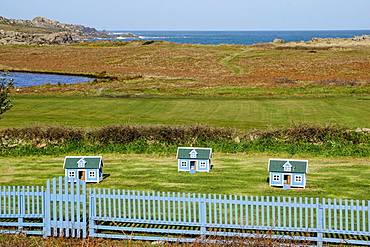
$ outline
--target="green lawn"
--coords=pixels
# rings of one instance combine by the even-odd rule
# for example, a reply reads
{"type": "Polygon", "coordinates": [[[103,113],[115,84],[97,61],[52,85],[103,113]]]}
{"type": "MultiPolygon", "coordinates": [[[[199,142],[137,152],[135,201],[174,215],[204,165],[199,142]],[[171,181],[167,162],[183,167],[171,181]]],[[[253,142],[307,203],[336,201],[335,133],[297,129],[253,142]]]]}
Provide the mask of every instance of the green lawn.
{"type": "MultiPolygon", "coordinates": [[[[262,129],[272,126],[279,127],[288,125],[292,122],[299,123],[306,122],[318,124],[333,122],[353,128],[362,127],[370,127],[369,122],[370,98],[349,98],[277,99],[124,99],[95,97],[59,96],[14,96],[14,108],[4,114],[1,122],[1,128],[20,127],[35,125],[65,125],[86,128],[91,128],[113,124],[186,124],[205,123],[220,127],[225,126],[248,130],[257,128],[262,129]]],[[[321,159],[313,157],[293,157],[297,159],[306,159],[310,161],[307,188],[287,190],[269,187],[267,181],[267,162],[269,157],[238,154],[215,154],[213,159],[214,169],[209,173],[190,174],[185,172],[177,172],[175,153],[171,156],[153,155],[132,155],[102,154],[106,165],[103,172],[110,175],[101,184],[89,186],[105,188],[179,192],[249,195],[258,196],[288,196],[345,198],[369,200],[369,183],[370,171],[368,167],[369,159],[321,159]]],[[[0,157],[1,167],[1,177],[0,186],[45,185],[46,180],[65,175],[62,166],[64,157],[40,156],[42,157],[0,157]]]]}
{"type": "MultiPolygon", "coordinates": [[[[88,187],[120,189],[193,193],[220,194],[264,196],[315,197],[344,198],[363,200],[369,200],[370,185],[368,181],[370,174],[367,159],[327,159],[309,158],[309,172],[307,176],[307,188],[286,190],[269,186],[267,180],[268,176],[267,165],[269,157],[264,156],[221,154],[215,153],[213,160],[214,168],[208,173],[200,173],[192,174],[177,171],[177,165],[176,154],[171,156],[151,155],[119,155],[103,154],[105,165],[103,172],[109,176],[99,184],[92,184],[88,187]]],[[[0,158],[2,168],[0,172],[1,178],[0,186],[27,186],[36,185],[43,186],[49,178],[64,176],[63,162],[65,157],[13,157],[11,158],[0,158]]]]}
{"type": "Polygon", "coordinates": [[[301,123],[305,122],[319,124],[324,124],[329,122],[338,123],[352,128],[363,127],[369,127],[370,116],[368,112],[370,108],[370,98],[349,97],[345,98],[316,98],[304,99],[300,98],[280,99],[134,99],[125,99],[94,97],[62,96],[15,96],[13,103],[14,107],[3,115],[3,119],[0,122],[0,128],[21,127],[36,125],[65,125],[86,128],[91,128],[113,124],[188,124],[203,123],[220,127],[224,126],[247,130],[254,129],[264,129],[270,126],[281,127],[294,123],[301,123]]]}

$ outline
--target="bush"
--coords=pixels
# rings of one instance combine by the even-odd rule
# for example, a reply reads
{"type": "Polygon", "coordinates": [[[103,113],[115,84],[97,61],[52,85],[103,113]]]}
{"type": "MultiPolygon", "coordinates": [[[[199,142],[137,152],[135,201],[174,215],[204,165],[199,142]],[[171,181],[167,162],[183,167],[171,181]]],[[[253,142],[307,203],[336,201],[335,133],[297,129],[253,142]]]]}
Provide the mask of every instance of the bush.
{"type": "Polygon", "coordinates": [[[370,155],[370,133],[352,131],[337,125],[325,125],[295,124],[282,128],[273,128],[266,130],[240,131],[197,124],[184,126],[154,125],[112,125],[89,131],[60,126],[36,127],[31,127],[20,129],[5,129],[0,131],[1,143],[1,155],[15,155],[19,156],[34,155],[92,154],[113,153],[160,154],[174,154],[178,146],[196,146],[213,148],[215,152],[230,153],[254,153],[274,155],[294,155],[356,157],[365,157],[370,155]]]}
{"type": "Polygon", "coordinates": [[[11,102],[12,100],[8,98],[8,95],[10,91],[10,89],[14,87],[13,80],[14,79],[11,79],[7,80],[8,72],[2,72],[0,79],[0,119],[2,114],[9,110],[12,106],[11,102]]]}

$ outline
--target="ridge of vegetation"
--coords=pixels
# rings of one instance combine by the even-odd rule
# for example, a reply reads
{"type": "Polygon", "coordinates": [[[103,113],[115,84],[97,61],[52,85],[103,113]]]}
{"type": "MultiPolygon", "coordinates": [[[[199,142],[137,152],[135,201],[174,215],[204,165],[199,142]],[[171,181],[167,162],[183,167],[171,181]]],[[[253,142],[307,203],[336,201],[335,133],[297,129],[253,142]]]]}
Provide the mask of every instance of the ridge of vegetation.
{"type": "Polygon", "coordinates": [[[323,125],[295,124],[282,128],[272,128],[264,131],[258,130],[244,131],[228,128],[218,128],[199,124],[197,125],[176,126],[168,125],[110,125],[91,130],[84,130],[62,126],[39,126],[20,128],[4,129],[0,131],[1,141],[1,155],[6,156],[55,155],[71,154],[115,153],[126,154],[168,154],[175,153],[178,146],[207,146],[220,153],[236,153],[263,154],[293,156],[350,157],[363,157],[370,156],[370,136],[368,132],[352,131],[337,125],[323,125]]]}

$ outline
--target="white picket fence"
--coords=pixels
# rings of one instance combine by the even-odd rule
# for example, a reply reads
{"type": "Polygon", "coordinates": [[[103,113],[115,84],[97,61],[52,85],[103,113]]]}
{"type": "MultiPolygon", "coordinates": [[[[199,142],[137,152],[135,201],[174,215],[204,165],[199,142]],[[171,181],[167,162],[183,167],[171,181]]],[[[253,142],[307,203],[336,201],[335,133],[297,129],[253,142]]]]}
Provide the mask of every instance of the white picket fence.
{"type": "Polygon", "coordinates": [[[345,243],[359,245],[370,245],[370,201],[334,199],[222,195],[158,192],[91,188],[87,191],[85,182],[68,183],[66,178],[61,177],[47,182],[46,187],[29,186],[25,187],[0,187],[0,232],[7,233],[23,233],[47,236],[86,237],[117,238],[122,239],[176,241],[180,242],[203,241],[241,241],[248,238],[270,238],[276,241],[294,241],[302,243],[316,243],[319,247],[326,243],[345,243]]]}

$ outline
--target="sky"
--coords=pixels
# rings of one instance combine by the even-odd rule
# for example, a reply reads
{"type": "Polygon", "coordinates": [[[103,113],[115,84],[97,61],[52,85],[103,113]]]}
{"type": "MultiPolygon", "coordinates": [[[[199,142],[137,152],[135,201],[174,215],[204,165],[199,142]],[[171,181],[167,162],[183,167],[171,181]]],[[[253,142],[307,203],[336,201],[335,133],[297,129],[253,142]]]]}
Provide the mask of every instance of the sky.
{"type": "Polygon", "coordinates": [[[79,24],[101,30],[182,30],[239,30],[243,31],[258,30],[370,30],[370,0],[10,0],[0,0],[0,15],[6,18],[31,20],[35,17],[39,16],[64,23],[79,24]]]}

